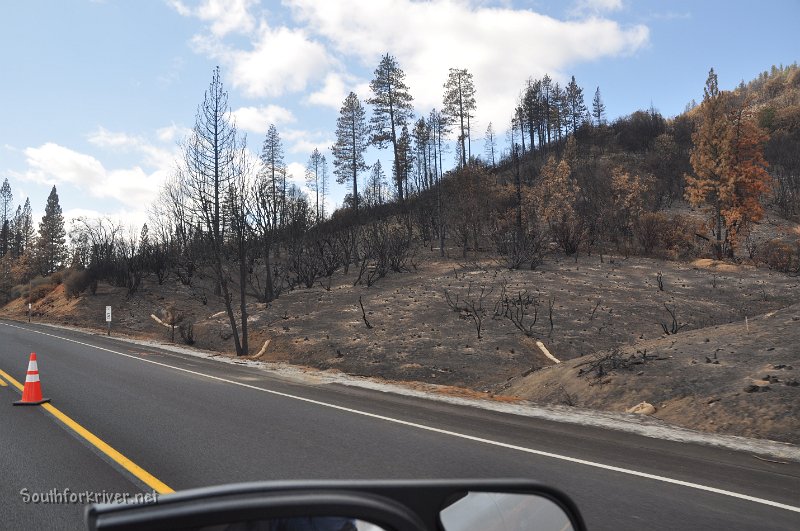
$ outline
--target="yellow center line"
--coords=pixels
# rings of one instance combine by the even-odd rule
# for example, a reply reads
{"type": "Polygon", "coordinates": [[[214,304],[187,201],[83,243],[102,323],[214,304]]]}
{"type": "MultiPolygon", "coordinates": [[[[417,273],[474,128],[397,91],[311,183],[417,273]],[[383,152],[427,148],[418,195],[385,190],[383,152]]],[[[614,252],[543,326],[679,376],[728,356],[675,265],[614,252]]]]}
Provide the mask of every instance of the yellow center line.
{"type": "Polygon", "coordinates": [[[17,381],[6,373],[4,371],[0,370],[0,376],[4,377],[7,380],[20,390],[21,393],[24,389],[23,386],[17,381]]]}
{"type": "Polygon", "coordinates": [[[1,378],[0,379],[0,387],[6,387],[7,385],[5,381],[1,378]]]}
{"type": "MultiPolygon", "coordinates": [[[[175,491],[136,464],[72,419],[50,403],[46,403],[41,406],[57,419],[126,470],[159,494],[167,494],[175,491]]],[[[0,375],[21,391],[23,391],[23,386],[15,379],[0,369],[0,375]]]]}

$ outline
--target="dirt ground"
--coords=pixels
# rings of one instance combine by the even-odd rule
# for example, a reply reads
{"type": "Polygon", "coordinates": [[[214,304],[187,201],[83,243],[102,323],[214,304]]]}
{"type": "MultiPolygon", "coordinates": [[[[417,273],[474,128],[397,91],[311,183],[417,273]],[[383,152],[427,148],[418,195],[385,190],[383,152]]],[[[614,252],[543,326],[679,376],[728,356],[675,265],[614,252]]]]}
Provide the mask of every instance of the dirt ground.
{"type": "MultiPolygon", "coordinates": [[[[800,322],[793,320],[800,312],[800,278],[753,267],[702,260],[686,263],[618,256],[568,258],[551,256],[537,271],[508,271],[487,256],[465,261],[438,257],[436,252],[420,251],[415,272],[391,273],[371,287],[353,286],[356,273],[334,275],[329,292],[321,286],[284,293],[269,306],[254,302],[249,305],[250,353],[262,359],[397,381],[416,381],[464,388],[484,394],[620,411],[645,400],[657,406],[656,416],[673,423],[700,429],[800,442],[800,387],[786,385],[800,367],[800,322]],[[647,355],[663,358],[601,377],[579,376],[577,364],[617,348],[627,356],[647,348],[647,355]],[[538,315],[529,338],[494,310],[504,288],[509,297],[525,291],[538,304],[538,315]],[[481,303],[485,311],[479,340],[475,322],[467,312],[453,310],[446,299],[481,303]],[[764,392],[746,393],[744,388],[768,373],[779,379],[764,392]],[[669,310],[675,312],[678,334],[665,335],[662,323],[671,331],[673,325],[669,310]],[[554,368],[537,341],[563,363],[554,368]],[[716,353],[718,364],[704,362],[706,357],[716,353]],[[362,301],[369,329],[363,318],[358,298],[362,301]],[[779,365],[790,365],[794,369],[770,369],[779,365]],[[552,331],[548,312],[552,300],[552,331]]],[[[161,286],[147,279],[138,293],[126,298],[124,290],[101,284],[95,294],[66,300],[62,285],[34,305],[34,319],[103,330],[106,304],[114,307],[113,333],[168,340],[171,331],[150,316],[164,317],[165,308],[174,305],[194,323],[195,347],[234,354],[233,343],[221,300],[200,287],[188,287],[172,281],[161,286]]],[[[25,318],[25,302],[19,298],[0,310],[2,317],[25,318]]],[[[524,324],[531,324],[532,303],[524,324]]]]}

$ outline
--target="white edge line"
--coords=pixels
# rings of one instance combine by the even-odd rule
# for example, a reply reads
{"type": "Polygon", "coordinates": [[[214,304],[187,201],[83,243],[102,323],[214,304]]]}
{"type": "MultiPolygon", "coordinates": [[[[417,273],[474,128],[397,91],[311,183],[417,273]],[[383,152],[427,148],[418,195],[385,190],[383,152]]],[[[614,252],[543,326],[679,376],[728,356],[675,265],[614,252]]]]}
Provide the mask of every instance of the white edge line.
{"type": "Polygon", "coordinates": [[[553,453],[501,442],[434,427],[363,411],[264,388],[175,366],[71,339],[40,331],[0,322],[2,325],[54,338],[148,363],[226,383],[308,403],[423,430],[522,452],[611,471],[654,480],[736,498],[790,511],[800,513],[800,507],[790,505],[744,494],[672,478],[657,475],[553,453]]]}

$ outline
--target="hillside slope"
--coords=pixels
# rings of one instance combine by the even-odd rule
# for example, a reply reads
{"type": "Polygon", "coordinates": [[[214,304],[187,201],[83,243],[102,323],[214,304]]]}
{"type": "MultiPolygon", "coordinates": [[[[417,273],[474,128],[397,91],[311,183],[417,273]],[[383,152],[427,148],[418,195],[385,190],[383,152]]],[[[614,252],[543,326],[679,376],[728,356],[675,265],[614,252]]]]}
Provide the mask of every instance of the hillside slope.
{"type": "MultiPolygon", "coordinates": [[[[800,343],[800,278],[754,267],[702,260],[686,263],[636,257],[584,257],[579,260],[555,256],[534,271],[504,269],[488,256],[458,263],[420,250],[415,271],[387,276],[371,287],[353,286],[354,272],[333,275],[330,291],[320,286],[286,293],[269,305],[250,303],[251,353],[260,359],[389,380],[455,386],[479,393],[623,412],[643,399],[656,405],[658,418],[693,428],[799,442],[800,388],[790,386],[795,369],[774,369],[782,364],[800,369],[800,353],[793,345],[800,343]],[[525,291],[538,301],[538,316],[534,325],[531,310],[523,321],[533,336],[528,338],[507,318],[494,313],[503,291],[512,297],[525,291]],[[618,348],[622,358],[647,350],[646,360],[624,370],[614,370],[600,378],[575,374],[595,358],[618,348]],[[452,299],[478,301],[484,290],[480,340],[473,317],[449,307],[445,293],[452,299]],[[744,388],[767,375],[778,377],[768,392],[746,393],[744,388]],[[667,308],[675,310],[679,332],[665,337],[660,323],[671,326],[667,308]],[[564,364],[554,366],[537,344],[537,339],[564,364]],[[553,328],[550,332],[548,305],[553,300],[553,328]],[[664,290],[657,288],[660,272],[664,290]]],[[[96,294],[67,299],[61,285],[34,304],[34,320],[104,330],[104,307],[112,304],[114,314],[113,333],[170,341],[170,331],[150,316],[163,318],[168,307],[179,308],[193,324],[194,346],[234,355],[230,331],[221,301],[198,284],[191,288],[176,282],[160,285],[148,280],[136,294],[126,298],[124,290],[101,283],[96,294]]],[[[1,317],[25,319],[26,302],[19,298],[0,310],[1,317]]]]}
{"type": "Polygon", "coordinates": [[[624,347],[614,356],[611,351],[601,352],[568,361],[514,380],[503,394],[527,399],[539,403],[562,403],[583,407],[621,412],[643,401],[651,404],[657,409],[653,416],[671,423],[703,430],[752,437],[764,437],[800,444],[800,342],[800,303],[747,320],[685,332],[624,347]]]}

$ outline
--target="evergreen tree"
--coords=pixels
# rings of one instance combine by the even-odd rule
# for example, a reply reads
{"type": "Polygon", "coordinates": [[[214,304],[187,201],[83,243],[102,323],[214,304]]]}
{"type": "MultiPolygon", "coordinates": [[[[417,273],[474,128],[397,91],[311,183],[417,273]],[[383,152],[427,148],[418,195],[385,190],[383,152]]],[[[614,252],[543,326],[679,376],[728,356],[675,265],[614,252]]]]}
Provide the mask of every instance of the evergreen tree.
{"type": "MultiPolygon", "coordinates": [[[[402,156],[399,150],[397,130],[407,125],[412,116],[412,99],[408,87],[404,82],[405,74],[399,67],[393,55],[385,54],[375,72],[375,78],[369,83],[374,96],[366,101],[373,106],[373,115],[370,121],[371,129],[371,135],[370,142],[381,149],[386,146],[387,142],[391,142],[394,156],[394,174],[398,176],[401,172],[399,166],[402,156]]],[[[403,190],[399,181],[397,191],[399,199],[403,201],[403,190]]]]}
{"type": "Polygon", "coordinates": [[[592,103],[592,115],[595,119],[595,123],[598,127],[605,123],[605,111],[606,109],[601,97],[599,86],[597,86],[595,94],[592,103]]]}
{"type": "Polygon", "coordinates": [[[67,258],[66,235],[63,216],[56,188],[54,185],[46,201],[45,213],[40,223],[36,254],[39,271],[43,276],[50,275],[62,267],[67,258]]]}
{"type": "Polygon", "coordinates": [[[415,177],[417,189],[421,190],[430,186],[429,169],[431,167],[429,159],[428,147],[430,142],[430,128],[425,118],[421,117],[415,122],[412,134],[414,142],[415,177]]]}
{"type": "Polygon", "coordinates": [[[364,153],[368,147],[366,113],[354,91],[349,93],[340,110],[340,115],[337,120],[336,137],[336,142],[331,148],[334,158],[334,172],[337,177],[337,182],[342,184],[351,179],[353,188],[352,195],[352,205],[357,216],[358,210],[358,173],[367,169],[364,159],[364,153]]]}
{"type": "Polygon", "coordinates": [[[542,84],[541,80],[534,80],[529,78],[526,83],[526,87],[522,96],[522,107],[524,120],[528,129],[530,150],[533,150],[535,145],[534,139],[536,134],[539,140],[539,147],[543,146],[542,133],[542,111],[541,92],[542,84]]]}
{"type": "Polygon", "coordinates": [[[447,81],[444,85],[443,108],[442,114],[447,117],[449,122],[458,125],[459,158],[461,166],[466,166],[467,158],[472,149],[468,147],[469,137],[469,121],[476,109],[475,90],[472,74],[465,69],[450,68],[447,81]]]}
{"type": "Polygon", "coordinates": [[[407,126],[404,125],[398,138],[397,145],[397,153],[398,159],[393,170],[396,189],[399,190],[398,195],[398,199],[409,196],[409,177],[413,164],[413,160],[412,141],[407,126]]]}
{"type": "Polygon", "coordinates": [[[22,217],[22,206],[18,205],[13,218],[10,224],[9,233],[9,247],[8,251],[14,259],[21,255],[22,239],[21,223],[22,217]]]}
{"type": "Polygon", "coordinates": [[[315,213],[317,222],[321,221],[320,210],[320,182],[322,175],[322,165],[323,157],[317,148],[315,148],[308,160],[306,168],[306,182],[310,189],[315,192],[315,198],[316,204],[315,213]]]}
{"type": "Polygon", "coordinates": [[[368,205],[373,206],[382,204],[386,195],[385,189],[387,185],[384,172],[380,160],[378,160],[373,164],[364,195],[368,205]]]}
{"type": "Polygon", "coordinates": [[[26,197],[26,200],[20,214],[19,220],[16,225],[20,238],[19,256],[26,252],[30,252],[35,239],[35,229],[32,214],[32,209],[30,203],[30,199],[26,197]]]}
{"type": "Polygon", "coordinates": [[[12,224],[11,214],[13,207],[13,196],[10,185],[6,177],[0,189],[0,217],[2,215],[0,229],[0,257],[5,256],[9,250],[11,243],[12,236],[11,231],[11,222],[12,224]]]}
{"type": "Polygon", "coordinates": [[[577,85],[573,75],[565,90],[565,94],[567,110],[567,123],[573,135],[583,123],[588,112],[585,103],[583,93],[583,89],[577,85]]]}
{"type": "Polygon", "coordinates": [[[540,91],[542,114],[542,122],[543,136],[545,140],[545,144],[549,145],[552,139],[553,110],[558,107],[554,103],[552,79],[546,74],[541,81],[541,93],[540,91]]]}
{"type": "Polygon", "coordinates": [[[14,217],[10,225],[9,251],[14,259],[21,257],[23,253],[31,251],[31,245],[35,237],[35,232],[29,198],[27,198],[23,206],[17,206],[14,217]]]}
{"type": "Polygon", "coordinates": [[[272,215],[273,213],[272,227],[278,228],[278,214],[281,213],[281,226],[283,223],[284,209],[286,198],[286,191],[285,168],[283,149],[280,136],[274,124],[270,124],[263,144],[261,156],[263,176],[267,183],[267,187],[271,195],[272,215]]]}
{"type": "Polygon", "coordinates": [[[488,164],[489,162],[493,168],[496,164],[495,156],[496,148],[496,140],[495,135],[491,121],[486,130],[484,142],[485,144],[485,151],[488,164]]]}
{"type": "Polygon", "coordinates": [[[560,142],[563,129],[567,123],[568,108],[564,90],[562,90],[558,81],[551,86],[551,109],[550,116],[552,121],[551,125],[556,142],[560,142]]]}

